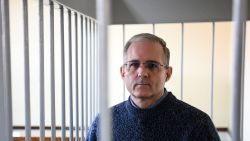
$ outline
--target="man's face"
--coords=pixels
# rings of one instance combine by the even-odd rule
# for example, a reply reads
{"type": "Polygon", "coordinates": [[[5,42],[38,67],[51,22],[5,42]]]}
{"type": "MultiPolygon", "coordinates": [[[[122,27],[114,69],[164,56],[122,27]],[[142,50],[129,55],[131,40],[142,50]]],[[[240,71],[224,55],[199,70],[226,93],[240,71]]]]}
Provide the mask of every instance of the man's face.
{"type": "Polygon", "coordinates": [[[171,76],[172,70],[171,68],[166,68],[161,65],[165,65],[163,49],[159,43],[152,42],[150,41],[145,40],[143,41],[139,41],[132,43],[128,49],[127,54],[126,60],[125,61],[125,65],[121,67],[121,75],[125,83],[128,90],[132,96],[132,97],[136,98],[147,99],[153,99],[160,96],[163,92],[164,88],[164,85],[166,81],[171,76]],[[153,62],[160,64],[158,68],[148,62],[155,63],[153,62]],[[138,67],[138,62],[140,63],[138,67]]]}

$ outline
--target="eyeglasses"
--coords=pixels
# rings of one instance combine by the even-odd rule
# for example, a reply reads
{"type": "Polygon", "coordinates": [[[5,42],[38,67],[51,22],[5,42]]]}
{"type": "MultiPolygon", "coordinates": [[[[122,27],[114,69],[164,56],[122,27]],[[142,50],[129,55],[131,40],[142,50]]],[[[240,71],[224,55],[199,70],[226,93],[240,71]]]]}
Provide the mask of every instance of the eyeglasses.
{"type": "Polygon", "coordinates": [[[154,61],[148,61],[140,63],[142,62],[138,61],[129,61],[125,63],[124,62],[124,66],[125,66],[127,70],[133,72],[131,71],[136,71],[140,66],[142,64],[144,65],[144,67],[153,72],[159,71],[161,67],[163,67],[167,68],[167,65],[163,65],[158,62],[154,61]]]}

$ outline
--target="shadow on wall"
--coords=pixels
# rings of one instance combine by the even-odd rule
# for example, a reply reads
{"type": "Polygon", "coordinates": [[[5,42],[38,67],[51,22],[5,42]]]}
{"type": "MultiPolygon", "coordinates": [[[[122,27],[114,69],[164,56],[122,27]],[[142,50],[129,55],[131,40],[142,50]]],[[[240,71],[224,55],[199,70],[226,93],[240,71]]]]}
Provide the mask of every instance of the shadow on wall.
{"type": "Polygon", "coordinates": [[[128,4],[123,0],[112,0],[112,9],[111,14],[112,20],[111,18],[112,22],[110,23],[117,23],[115,22],[119,21],[119,23],[124,23],[129,24],[136,23],[140,21],[138,15],[137,17],[135,12],[134,14],[134,12],[128,4]]]}
{"type": "MultiPolygon", "coordinates": [[[[149,0],[112,0],[112,24],[136,24],[159,23],[168,23],[191,22],[196,22],[227,21],[231,21],[232,17],[232,1],[226,0],[208,0],[210,1],[204,0],[190,0],[186,1],[180,0],[153,0],[155,1],[149,0]]],[[[250,2],[248,2],[248,7],[250,7],[250,2]]],[[[250,8],[247,9],[250,14],[250,8]]],[[[250,19],[249,13],[247,18],[250,19]]]]}

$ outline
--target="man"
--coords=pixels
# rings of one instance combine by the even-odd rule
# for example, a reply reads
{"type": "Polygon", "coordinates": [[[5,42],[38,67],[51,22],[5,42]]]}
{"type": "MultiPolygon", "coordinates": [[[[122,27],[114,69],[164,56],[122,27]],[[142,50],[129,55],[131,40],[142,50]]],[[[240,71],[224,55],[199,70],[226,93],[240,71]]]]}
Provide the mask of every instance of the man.
{"type": "MultiPolygon", "coordinates": [[[[216,130],[211,120],[207,114],[175,98],[175,96],[164,88],[164,84],[170,79],[172,73],[172,69],[169,65],[170,55],[169,49],[167,48],[164,40],[154,35],[146,33],[142,33],[134,36],[128,41],[124,48],[124,56],[123,54],[124,63],[120,69],[121,76],[125,82],[127,90],[130,92],[130,96],[127,101],[121,103],[112,107],[111,109],[112,113],[112,136],[114,141],[219,141],[220,139],[216,130]]],[[[99,140],[100,135],[99,122],[99,116],[98,115],[90,128],[86,139],[90,141],[99,140]]]]}

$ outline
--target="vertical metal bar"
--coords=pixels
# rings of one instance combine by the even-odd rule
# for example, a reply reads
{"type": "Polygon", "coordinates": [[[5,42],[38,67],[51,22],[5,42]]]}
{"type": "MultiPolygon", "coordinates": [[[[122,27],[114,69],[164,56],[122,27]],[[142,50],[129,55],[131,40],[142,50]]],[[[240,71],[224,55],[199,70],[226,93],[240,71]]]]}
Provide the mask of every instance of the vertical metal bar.
{"type": "Polygon", "coordinates": [[[212,54],[211,59],[212,59],[211,62],[211,87],[210,94],[211,92],[210,102],[211,106],[210,107],[210,115],[212,120],[213,120],[213,116],[214,100],[214,58],[215,54],[214,56],[215,52],[215,22],[212,22],[212,52],[211,56],[212,54]]]}
{"type": "Polygon", "coordinates": [[[91,65],[91,80],[90,78],[91,82],[91,121],[95,120],[94,119],[94,105],[95,107],[94,102],[94,65],[95,67],[94,60],[94,51],[93,36],[93,21],[94,20],[90,19],[90,41],[91,45],[90,43],[91,53],[90,51],[91,57],[90,55],[91,59],[90,61],[91,65]]]}
{"type": "Polygon", "coordinates": [[[86,135],[88,130],[89,124],[89,100],[88,96],[89,98],[88,94],[89,96],[89,91],[88,84],[89,86],[88,79],[89,81],[88,68],[89,68],[88,65],[88,27],[87,22],[88,20],[86,16],[85,18],[85,44],[84,48],[85,54],[84,52],[85,58],[84,56],[85,60],[84,65],[85,66],[84,71],[85,81],[83,82],[85,82],[84,86],[85,90],[84,93],[85,91],[85,101],[86,105],[85,103],[86,107],[85,110],[86,116],[85,116],[86,118],[86,122],[85,124],[86,128],[85,133],[86,135]]]}
{"type": "Polygon", "coordinates": [[[87,77],[87,100],[86,98],[87,102],[87,115],[88,127],[90,126],[91,122],[91,109],[90,111],[91,105],[90,106],[91,102],[91,98],[90,95],[91,97],[90,81],[91,77],[90,79],[90,70],[91,72],[90,67],[90,46],[89,48],[90,44],[90,41],[89,20],[90,19],[86,18],[86,27],[87,25],[86,30],[87,34],[86,41],[87,39],[86,50],[86,55],[87,73],[86,71],[87,77]]]}
{"type": "Polygon", "coordinates": [[[99,88],[102,93],[100,96],[100,133],[101,133],[100,137],[101,141],[108,141],[112,140],[111,137],[111,131],[110,127],[112,127],[111,124],[111,119],[110,112],[108,108],[108,92],[107,88],[108,83],[107,78],[108,78],[107,73],[107,54],[108,50],[107,45],[107,25],[109,24],[110,18],[110,0],[105,1],[101,0],[97,0],[97,18],[100,23],[100,37],[99,44],[102,46],[99,46],[100,57],[99,60],[99,68],[101,68],[101,70],[99,69],[100,80],[99,83],[99,88]]]}
{"type": "MultiPolygon", "coordinates": [[[[99,69],[99,65],[97,65],[96,68],[96,91],[97,95],[96,93],[97,97],[97,98],[96,102],[97,100],[96,104],[97,108],[96,106],[97,110],[97,113],[99,113],[99,88],[98,90],[99,86],[98,87],[99,83],[99,78],[98,74],[100,74],[98,72],[100,68],[99,69]]],[[[98,32],[98,25],[99,27],[97,20],[96,23],[96,64],[99,64],[99,54],[98,50],[99,46],[99,43],[98,40],[99,42],[98,37],[99,37],[98,32]]]]}
{"type": "Polygon", "coordinates": [[[78,113],[79,111],[78,106],[79,108],[78,99],[78,26],[77,28],[78,24],[78,19],[76,11],[75,13],[75,60],[76,58],[75,64],[76,68],[75,71],[76,77],[75,82],[76,80],[75,84],[76,82],[75,86],[76,84],[76,98],[75,96],[76,100],[75,98],[76,104],[76,141],[80,140],[79,139],[79,118],[78,120],[79,115],[78,113]]]}
{"type": "Polygon", "coordinates": [[[90,56],[91,72],[91,80],[90,78],[91,82],[90,80],[91,86],[91,94],[90,92],[91,96],[91,121],[95,120],[94,119],[94,114],[93,110],[94,106],[94,93],[93,88],[94,90],[93,85],[94,80],[93,77],[94,71],[93,56],[93,50],[94,52],[93,47],[93,30],[92,19],[89,20],[90,24],[90,56]]]}
{"type": "Polygon", "coordinates": [[[94,96],[95,96],[94,100],[94,104],[95,106],[94,110],[95,116],[97,112],[97,81],[98,83],[97,76],[97,45],[96,34],[97,36],[96,31],[96,22],[94,22],[93,29],[94,39],[93,43],[94,41],[94,62],[95,66],[94,71],[94,96]]]}
{"type": "Polygon", "coordinates": [[[90,27],[91,39],[91,73],[92,71],[91,76],[91,85],[92,85],[91,87],[92,91],[91,96],[92,94],[92,103],[91,101],[92,105],[91,103],[92,109],[91,107],[92,115],[92,120],[94,120],[94,109],[95,105],[94,100],[95,97],[94,92],[94,80],[95,82],[94,77],[94,70],[95,72],[94,68],[95,64],[94,63],[94,49],[93,34],[94,36],[93,29],[93,21],[91,18],[90,22],[91,28],[90,27]]]}
{"type": "Polygon", "coordinates": [[[180,89],[181,93],[181,100],[183,100],[183,85],[184,71],[184,23],[181,23],[181,63],[180,61],[181,65],[181,74],[180,75],[181,77],[180,84],[181,82],[180,87],[181,91],[180,89]]]}
{"type": "Polygon", "coordinates": [[[55,116],[56,118],[55,111],[55,70],[54,65],[55,67],[54,56],[54,4],[52,0],[48,1],[50,2],[50,50],[51,64],[50,68],[51,76],[51,140],[54,141],[55,141],[56,137],[55,116]]]}
{"type": "Polygon", "coordinates": [[[80,19],[80,24],[81,30],[80,28],[81,36],[81,56],[80,54],[81,58],[81,89],[82,87],[81,96],[81,116],[80,114],[81,118],[81,141],[84,141],[85,140],[84,135],[84,102],[85,104],[84,99],[84,84],[83,80],[84,80],[83,63],[84,65],[83,58],[83,44],[84,46],[83,39],[84,39],[83,34],[83,17],[81,14],[80,19]]]}
{"type": "Polygon", "coordinates": [[[69,108],[70,113],[69,117],[70,123],[70,128],[69,126],[70,132],[70,141],[73,141],[73,92],[72,87],[73,89],[72,76],[72,37],[71,16],[71,10],[68,9],[68,28],[69,32],[68,30],[69,38],[69,84],[70,82],[69,87],[69,102],[70,110],[69,108]]]}
{"type": "Polygon", "coordinates": [[[93,102],[92,102],[93,100],[92,89],[93,91],[92,86],[92,80],[93,82],[92,75],[92,65],[93,67],[92,60],[92,39],[91,26],[92,28],[91,23],[91,19],[88,19],[88,23],[89,27],[88,25],[89,39],[89,47],[88,45],[89,51],[89,63],[88,61],[89,67],[89,88],[90,92],[89,90],[90,105],[89,109],[90,111],[90,121],[93,121],[93,114],[92,110],[93,106],[93,102]]]}
{"type": "Polygon", "coordinates": [[[241,106],[242,108],[242,102],[241,98],[243,97],[243,81],[244,76],[243,78],[244,72],[243,74],[244,66],[244,55],[245,47],[243,42],[244,38],[243,32],[246,20],[246,18],[247,0],[233,0],[233,52],[233,75],[232,86],[233,86],[231,98],[232,100],[232,106],[230,127],[229,130],[233,141],[241,141],[242,139],[242,125],[241,121],[242,117],[241,106]]]}
{"type": "MultiPolygon", "coordinates": [[[[97,110],[99,114],[100,112],[100,84],[99,86],[100,82],[99,84],[100,80],[100,76],[99,72],[100,68],[100,65],[97,65],[97,97],[98,95],[97,102],[97,110]]],[[[100,44],[99,39],[100,41],[99,36],[100,38],[99,32],[100,34],[99,22],[97,25],[97,43],[96,41],[97,45],[97,64],[100,64],[100,52],[99,48],[100,44]]]]}
{"type": "Polygon", "coordinates": [[[94,90],[93,94],[94,92],[94,110],[93,108],[94,116],[95,118],[96,114],[96,108],[97,106],[96,103],[97,105],[96,101],[96,97],[97,99],[96,94],[96,82],[97,84],[96,75],[96,70],[97,72],[96,68],[97,64],[96,59],[96,42],[95,38],[96,40],[95,35],[96,37],[95,29],[96,31],[95,26],[95,21],[93,21],[93,57],[94,71],[94,75],[93,73],[94,79],[93,77],[94,83],[94,87],[93,92],[94,90]]]}
{"type": "Polygon", "coordinates": [[[152,24],[152,33],[155,34],[155,24],[152,24]]]}
{"type": "Polygon", "coordinates": [[[96,70],[95,74],[96,78],[95,81],[96,79],[96,88],[95,86],[96,92],[96,114],[99,113],[98,108],[99,110],[98,102],[99,104],[98,98],[99,100],[98,93],[99,95],[98,90],[98,81],[99,83],[98,78],[98,72],[99,68],[97,67],[100,66],[96,64],[100,63],[97,61],[99,60],[98,57],[99,57],[98,52],[98,24],[96,20],[95,25],[95,51],[96,55],[95,59],[96,57],[95,62],[96,66],[96,70]]]}
{"type": "Polygon", "coordinates": [[[30,81],[29,70],[30,72],[29,63],[29,38],[28,21],[28,5],[27,0],[23,0],[23,12],[24,30],[24,68],[25,86],[25,141],[30,141],[31,139],[31,121],[30,104],[30,81]]]}
{"type": "Polygon", "coordinates": [[[12,106],[11,79],[11,61],[10,44],[10,36],[9,7],[9,1],[7,0],[1,0],[0,7],[0,13],[1,17],[0,20],[0,35],[1,33],[0,42],[0,114],[1,112],[0,121],[0,140],[5,141],[12,141],[12,106]]]}
{"type": "MultiPolygon", "coordinates": [[[[124,81],[123,82],[123,101],[127,100],[126,99],[126,95],[125,90],[126,92],[126,87],[124,81]]],[[[125,45],[125,24],[122,25],[123,29],[123,48],[125,45]]]]}
{"type": "Polygon", "coordinates": [[[66,134],[65,127],[65,59],[64,42],[64,33],[65,35],[64,30],[64,8],[61,4],[60,7],[60,17],[61,23],[60,21],[61,25],[61,80],[62,78],[61,83],[61,93],[62,91],[61,96],[62,96],[61,107],[62,112],[61,115],[61,128],[62,126],[61,131],[61,141],[65,141],[66,134]]]}
{"type": "Polygon", "coordinates": [[[39,0],[39,29],[40,49],[40,141],[44,141],[45,139],[45,106],[44,85],[44,23],[43,6],[43,0],[39,0]]]}

